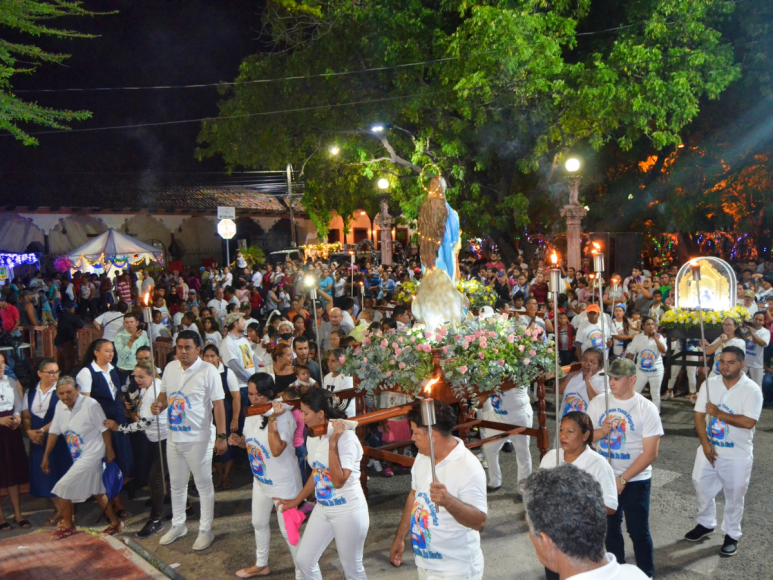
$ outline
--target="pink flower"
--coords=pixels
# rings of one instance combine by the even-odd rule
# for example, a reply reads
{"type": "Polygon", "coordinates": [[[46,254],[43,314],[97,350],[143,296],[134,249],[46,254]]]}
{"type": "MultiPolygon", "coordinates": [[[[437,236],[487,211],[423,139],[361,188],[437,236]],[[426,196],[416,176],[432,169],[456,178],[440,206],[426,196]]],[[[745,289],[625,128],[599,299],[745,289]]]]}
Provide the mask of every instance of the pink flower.
{"type": "Polygon", "coordinates": [[[397,342],[393,342],[391,346],[392,346],[392,348],[396,350],[397,349],[399,348],[397,342]]]}
{"type": "Polygon", "coordinates": [[[344,356],[340,356],[338,359],[339,361],[339,363],[344,364],[346,359],[345,358],[344,356]]]}
{"type": "Polygon", "coordinates": [[[411,336],[410,338],[410,342],[413,343],[417,342],[416,341],[416,337],[415,336],[411,336]]]}
{"type": "Polygon", "coordinates": [[[355,350],[355,354],[359,355],[362,354],[362,349],[359,347],[355,350]]]}
{"type": "Polygon", "coordinates": [[[493,349],[494,354],[498,354],[499,352],[499,350],[497,349],[493,349]]]}
{"type": "Polygon", "coordinates": [[[447,355],[449,351],[447,346],[445,347],[443,347],[442,352],[447,355]]]}
{"type": "Polygon", "coordinates": [[[463,365],[458,369],[461,374],[465,374],[467,372],[468,368],[467,366],[463,365]]]}
{"type": "Polygon", "coordinates": [[[395,349],[395,354],[396,356],[400,356],[402,353],[403,352],[402,349],[398,348],[395,349]]]}
{"type": "Polygon", "coordinates": [[[490,332],[489,333],[489,337],[491,338],[495,337],[497,333],[493,331],[492,331],[490,332]]]}
{"type": "Polygon", "coordinates": [[[398,339],[398,342],[402,344],[404,341],[404,337],[400,336],[398,339]]]}
{"type": "Polygon", "coordinates": [[[459,341],[463,338],[462,337],[461,335],[456,335],[455,340],[456,341],[458,342],[459,341]]]}
{"type": "Polygon", "coordinates": [[[529,351],[529,355],[532,356],[536,356],[536,351],[532,349],[530,350],[529,351]]]}
{"type": "Polygon", "coordinates": [[[509,334],[507,337],[507,341],[512,344],[515,340],[515,338],[513,334],[509,334]]]}
{"type": "Polygon", "coordinates": [[[525,348],[525,346],[524,345],[520,345],[519,344],[518,349],[520,352],[524,352],[525,348]]]}
{"type": "Polygon", "coordinates": [[[376,336],[379,337],[383,336],[383,334],[381,330],[380,330],[376,332],[376,336]]]}
{"type": "Polygon", "coordinates": [[[432,338],[432,333],[428,331],[424,333],[425,338],[428,339],[432,338]]]}
{"type": "Polygon", "coordinates": [[[364,363],[362,364],[367,364],[368,362],[368,358],[366,357],[364,357],[362,362],[364,363]]]}
{"type": "Polygon", "coordinates": [[[487,348],[487,342],[485,340],[481,339],[480,343],[480,347],[484,349],[487,348]]]}
{"type": "Polygon", "coordinates": [[[485,358],[485,354],[483,352],[479,352],[478,355],[480,359],[484,359],[485,358]]]}
{"type": "Polygon", "coordinates": [[[404,364],[406,363],[400,362],[398,366],[400,370],[405,369],[406,365],[404,364]]]}
{"type": "Polygon", "coordinates": [[[498,361],[498,365],[500,366],[504,366],[505,362],[503,359],[499,359],[498,361]]]}
{"type": "Polygon", "coordinates": [[[371,342],[369,338],[365,337],[363,340],[363,344],[370,344],[371,342]]]}
{"type": "Polygon", "coordinates": [[[384,349],[388,347],[388,342],[385,338],[380,344],[381,348],[384,349]]]}
{"type": "Polygon", "coordinates": [[[469,342],[465,340],[466,341],[463,341],[461,345],[464,350],[467,350],[469,347],[469,342]]]}
{"type": "Polygon", "coordinates": [[[437,332],[442,336],[446,336],[448,332],[447,329],[443,328],[439,328],[437,332]]]}
{"type": "Polygon", "coordinates": [[[391,371],[387,371],[385,374],[386,377],[388,378],[392,376],[392,372],[391,371]]]}
{"type": "Polygon", "coordinates": [[[551,348],[550,347],[547,351],[548,354],[553,354],[553,349],[551,348]]]}
{"type": "Polygon", "coordinates": [[[531,359],[527,357],[523,359],[524,366],[525,365],[529,365],[531,361],[531,359]]]}

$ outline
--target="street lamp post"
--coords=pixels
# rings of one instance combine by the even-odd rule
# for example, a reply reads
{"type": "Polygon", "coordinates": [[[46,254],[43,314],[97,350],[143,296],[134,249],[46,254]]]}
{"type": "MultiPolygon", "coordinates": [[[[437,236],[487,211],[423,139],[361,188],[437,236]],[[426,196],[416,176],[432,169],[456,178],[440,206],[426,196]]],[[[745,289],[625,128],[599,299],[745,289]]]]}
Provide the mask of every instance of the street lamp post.
{"type": "Polygon", "coordinates": [[[290,214],[291,247],[297,247],[297,243],[294,219],[293,203],[292,198],[292,166],[289,162],[286,169],[287,181],[287,202],[290,214]]]}
{"type": "Polygon", "coordinates": [[[581,177],[578,172],[581,166],[580,160],[576,158],[569,158],[565,165],[568,174],[569,196],[569,204],[563,207],[561,214],[565,219],[567,227],[567,266],[572,268],[579,269],[581,265],[581,221],[587,213],[587,209],[580,205],[579,200],[579,188],[581,177]]]}

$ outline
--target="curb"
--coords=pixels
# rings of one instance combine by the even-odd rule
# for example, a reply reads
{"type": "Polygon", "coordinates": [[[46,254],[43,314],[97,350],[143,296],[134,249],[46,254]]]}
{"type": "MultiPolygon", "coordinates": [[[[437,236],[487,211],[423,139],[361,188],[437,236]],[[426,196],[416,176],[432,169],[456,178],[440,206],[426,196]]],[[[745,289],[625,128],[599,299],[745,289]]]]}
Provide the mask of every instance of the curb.
{"type": "Polygon", "coordinates": [[[174,569],[170,567],[157,557],[135,541],[129,537],[124,537],[120,539],[124,542],[123,543],[151,565],[172,580],[187,580],[186,578],[174,569]]]}

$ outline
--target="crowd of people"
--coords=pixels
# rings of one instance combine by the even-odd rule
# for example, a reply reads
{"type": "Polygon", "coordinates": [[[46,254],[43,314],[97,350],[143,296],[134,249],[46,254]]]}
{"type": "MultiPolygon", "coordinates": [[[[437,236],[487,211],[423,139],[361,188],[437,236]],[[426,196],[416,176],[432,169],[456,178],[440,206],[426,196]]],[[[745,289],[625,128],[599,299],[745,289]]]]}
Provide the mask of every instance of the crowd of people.
{"type": "MultiPolygon", "coordinates": [[[[56,325],[56,358],[38,357],[33,370],[15,346],[0,353],[0,486],[10,497],[16,526],[31,527],[22,511],[20,486],[28,484],[32,496],[49,498],[54,512],[45,522],[58,540],[76,533],[74,506],[94,496],[110,522],[105,534],[123,531],[127,511],[121,496],[149,487],[151,514],[137,537],[159,535],[164,546],[186,535],[190,492],[199,497],[200,523],[194,550],[207,550],[214,538],[212,527],[216,489],[230,489],[233,464],[246,461],[253,475],[252,516],[256,548],[255,565],[235,572],[241,579],[269,574],[270,517],[274,509],[299,579],[322,579],[318,561],[334,538],[346,578],[366,578],[362,557],[369,526],[368,506],[360,482],[363,447],[354,430],[355,402],[344,395],[354,384],[341,370],[347,348],[361,344],[368,331],[402,329],[412,324],[410,309],[395,300],[401,284],[423,277],[418,261],[388,265],[287,262],[250,268],[239,253],[232,267],[149,272],[142,268],[110,277],[89,274],[34,276],[7,284],[0,299],[3,336],[18,337],[27,326],[56,325]],[[124,477],[124,491],[111,497],[102,479],[102,461],[118,464],[124,477]],[[89,325],[102,335],[78,356],[76,332],[89,325]],[[172,343],[170,360],[162,370],[154,365],[153,345],[172,343]],[[164,526],[164,497],[171,497],[171,526],[164,526]],[[265,413],[250,416],[245,410],[258,405],[271,406],[265,413]],[[144,319],[144,306],[150,306],[151,320],[144,319]]],[[[709,344],[688,341],[686,360],[698,363],[704,351],[716,360],[707,378],[697,366],[671,367],[671,379],[664,384],[666,340],[659,331],[660,318],[674,305],[675,264],[656,272],[633,268],[632,273],[612,273],[599,291],[587,258],[581,269],[563,268],[556,321],[544,263],[519,260],[507,267],[494,251],[484,258],[471,256],[459,264],[462,279],[477,279],[499,295],[494,310],[510,314],[513,323],[554,333],[563,365],[578,361],[581,368],[559,381],[561,452],[550,451],[539,466],[556,474],[533,473],[528,436],[516,436],[486,444],[478,457],[451,434],[457,418],[455,409],[436,401],[437,422],[432,432],[439,481],[433,483],[428,457],[429,434],[418,408],[373,429],[368,440],[374,445],[412,439],[404,453],[416,456],[405,511],[389,553],[393,565],[401,566],[406,536],[410,537],[420,578],[483,578],[479,532],[486,523],[487,495],[502,487],[499,451],[514,452],[532,540],[550,579],[577,565],[619,574],[593,577],[640,578],[624,565],[623,517],[644,578],[654,575],[653,543],[648,529],[651,471],[663,430],[660,420],[661,401],[682,395],[693,397],[700,442],[693,473],[698,505],[697,526],[685,537],[696,542],[717,528],[714,498],[721,489],[726,497],[723,556],[736,554],[745,494],[751,476],[753,429],[765,400],[773,403],[773,373],[769,348],[773,317],[773,262],[739,264],[739,298],[753,317],[748,326],[726,318],[721,336],[709,344]],[[543,485],[561,485],[561,477],[580,481],[577,470],[589,474],[596,487],[582,499],[607,518],[600,545],[596,536],[574,541],[563,524],[547,520],[543,485]],[[575,469],[552,468],[571,463],[575,469]],[[608,384],[609,410],[604,396],[608,384]]],[[[485,420],[531,427],[533,418],[529,384],[489,397],[477,412],[485,420]]],[[[389,407],[411,403],[406,395],[390,393],[366,402],[370,406],[389,407]]],[[[368,467],[389,478],[397,467],[370,459],[368,467]]],[[[0,509],[0,531],[12,528],[0,509]]]]}

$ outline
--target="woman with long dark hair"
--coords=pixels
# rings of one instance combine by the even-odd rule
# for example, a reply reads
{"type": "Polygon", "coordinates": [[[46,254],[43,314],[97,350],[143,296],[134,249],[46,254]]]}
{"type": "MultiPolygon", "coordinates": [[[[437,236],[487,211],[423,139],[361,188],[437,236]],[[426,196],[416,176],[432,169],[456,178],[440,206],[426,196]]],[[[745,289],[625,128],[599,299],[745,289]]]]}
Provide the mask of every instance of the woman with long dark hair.
{"type": "MultiPolygon", "coordinates": [[[[248,394],[251,405],[273,404],[273,408],[263,415],[246,417],[243,436],[232,432],[228,443],[247,449],[250,468],[253,474],[252,515],[256,546],[256,562],[254,566],[237,571],[236,576],[243,578],[268,575],[271,571],[268,565],[270,538],[270,516],[276,506],[279,530],[287,543],[294,563],[298,552],[297,534],[300,523],[290,531],[296,542],[289,540],[284,515],[279,506],[280,501],[276,497],[295,497],[303,487],[294,453],[293,440],[296,424],[289,407],[276,399],[278,392],[273,378],[268,373],[256,373],[248,381],[248,394]]],[[[296,577],[300,577],[300,571],[296,566],[296,577]]],[[[297,522],[302,521],[302,516],[298,514],[297,522]]]]}
{"type": "MultiPolygon", "coordinates": [[[[102,339],[97,339],[90,344],[84,357],[83,366],[75,378],[79,388],[80,395],[90,397],[99,403],[107,419],[115,421],[119,426],[127,424],[121,394],[121,382],[116,368],[111,363],[114,358],[114,347],[112,342],[102,339]]],[[[124,477],[124,483],[133,476],[133,455],[129,438],[120,436],[113,431],[112,436],[112,447],[116,457],[116,461],[124,477]]],[[[113,500],[117,516],[122,519],[128,515],[119,494],[113,500]]]]}
{"type": "Polygon", "coordinates": [[[346,580],[363,580],[367,578],[362,562],[364,545],[369,527],[369,517],[368,508],[360,481],[360,463],[363,453],[362,447],[354,431],[349,429],[341,419],[345,419],[345,413],[338,408],[333,395],[325,389],[313,389],[301,395],[301,414],[308,428],[327,425],[326,433],[319,437],[308,437],[308,462],[314,472],[295,499],[277,499],[284,509],[296,508],[314,492],[317,500],[298,548],[296,563],[306,580],[322,580],[319,564],[319,559],[334,538],[346,580]]]}

